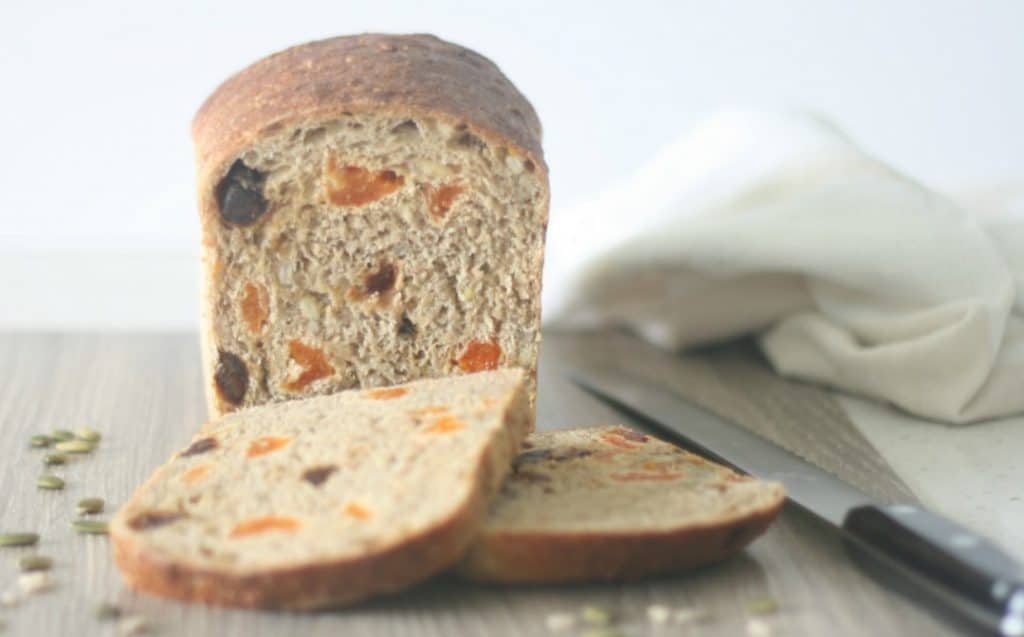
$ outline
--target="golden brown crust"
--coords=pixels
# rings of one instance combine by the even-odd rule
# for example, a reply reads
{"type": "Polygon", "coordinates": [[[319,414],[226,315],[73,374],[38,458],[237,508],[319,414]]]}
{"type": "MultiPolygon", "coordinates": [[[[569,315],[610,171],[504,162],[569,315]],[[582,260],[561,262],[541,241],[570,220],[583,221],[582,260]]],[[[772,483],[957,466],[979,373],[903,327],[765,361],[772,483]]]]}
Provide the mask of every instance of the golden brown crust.
{"type": "MultiPolygon", "coordinates": [[[[136,541],[137,533],[130,530],[117,515],[110,531],[115,562],[128,584],[136,590],[160,596],[214,605],[253,608],[285,608],[297,610],[346,606],[375,595],[398,591],[441,571],[460,559],[474,538],[486,513],[487,502],[500,485],[527,434],[533,427],[532,413],[528,408],[524,390],[521,385],[505,408],[503,434],[496,437],[477,459],[474,486],[468,498],[452,517],[416,536],[358,557],[250,574],[219,572],[167,559],[146,550],[136,541]]],[[[135,496],[157,480],[159,470],[138,489],[135,496]]]]}
{"type": "Polygon", "coordinates": [[[262,59],[228,79],[204,102],[194,119],[192,129],[201,184],[213,171],[219,177],[226,168],[227,161],[262,135],[292,123],[315,121],[347,112],[386,111],[431,115],[466,125],[485,138],[505,140],[527,153],[537,166],[544,167],[539,120],[531,105],[492,61],[468,49],[425,34],[409,35],[368,34],[337,37],[296,46],[262,59]]]}
{"type": "Polygon", "coordinates": [[[780,486],[775,498],[759,509],[742,516],[727,519],[711,525],[656,532],[607,533],[498,532],[482,534],[457,568],[458,575],[475,581],[510,583],[604,581],[630,580],[652,575],[683,571],[722,560],[739,552],[765,531],[777,516],[786,500],[780,486]]]}

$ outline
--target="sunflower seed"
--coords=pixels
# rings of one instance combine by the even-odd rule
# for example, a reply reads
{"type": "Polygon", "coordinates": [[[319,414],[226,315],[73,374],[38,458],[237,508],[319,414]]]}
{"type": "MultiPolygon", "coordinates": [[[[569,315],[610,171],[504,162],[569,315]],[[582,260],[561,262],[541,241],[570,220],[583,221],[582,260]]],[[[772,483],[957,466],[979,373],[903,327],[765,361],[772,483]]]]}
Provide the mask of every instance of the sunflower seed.
{"type": "Polygon", "coordinates": [[[39,539],[39,535],[35,533],[6,533],[0,535],[0,547],[14,547],[35,545],[39,539]]]}
{"type": "Polygon", "coordinates": [[[752,618],[748,618],[746,625],[746,633],[748,637],[772,637],[773,633],[772,627],[767,622],[762,619],[752,618]]]}
{"type": "Polygon", "coordinates": [[[0,594],[0,607],[11,607],[15,606],[22,601],[23,596],[19,590],[12,588],[0,594]]]}
{"type": "Polygon", "coordinates": [[[91,520],[79,519],[71,522],[72,528],[78,532],[84,534],[106,534],[108,530],[108,523],[103,520],[91,520]]]}
{"type": "Polygon", "coordinates": [[[74,433],[76,438],[85,441],[95,443],[101,440],[101,434],[95,430],[88,427],[83,427],[75,430],[74,433]]]}
{"type": "Polygon", "coordinates": [[[650,622],[656,624],[665,624],[669,619],[671,611],[667,606],[655,604],[647,607],[647,615],[650,622]]]}
{"type": "Polygon", "coordinates": [[[118,625],[118,630],[119,634],[126,637],[139,634],[148,631],[149,626],[146,617],[139,615],[130,615],[121,619],[118,625]]]}
{"type": "Polygon", "coordinates": [[[44,571],[49,570],[52,566],[52,558],[42,555],[29,555],[22,557],[19,561],[19,569],[24,572],[39,571],[44,571]]]}
{"type": "Polygon", "coordinates": [[[104,500],[100,498],[85,498],[78,502],[76,510],[78,515],[85,515],[98,513],[103,511],[105,504],[104,500]]]}
{"type": "Polygon", "coordinates": [[[562,632],[570,630],[576,625],[576,617],[570,613],[552,613],[547,616],[545,622],[547,629],[551,632],[562,632]]]}
{"type": "Polygon", "coordinates": [[[37,435],[33,435],[30,439],[30,446],[34,448],[43,448],[48,447],[56,441],[49,436],[42,434],[37,435]]]}
{"type": "Polygon", "coordinates": [[[586,623],[596,625],[607,625],[611,623],[612,619],[612,614],[610,610],[601,606],[587,604],[581,609],[581,616],[586,623]]]}
{"type": "Polygon", "coordinates": [[[57,476],[46,474],[41,476],[37,480],[37,487],[46,490],[60,490],[64,488],[65,484],[64,480],[57,476]]]}
{"type": "Polygon", "coordinates": [[[71,431],[64,429],[57,429],[52,432],[51,438],[56,441],[65,441],[74,439],[74,435],[71,431]]]}
{"type": "Polygon", "coordinates": [[[119,618],[122,613],[121,609],[117,606],[109,603],[101,603],[96,608],[94,612],[96,618],[102,621],[105,621],[119,618]]]}
{"type": "Polygon", "coordinates": [[[94,450],[96,445],[94,443],[81,440],[69,440],[56,443],[55,449],[62,452],[77,454],[81,454],[88,453],[94,450]]]}
{"type": "Polygon", "coordinates": [[[67,461],[67,456],[62,453],[51,453],[44,456],[43,461],[44,465],[51,466],[60,465],[64,465],[67,461]]]}
{"type": "Polygon", "coordinates": [[[44,571],[37,571],[22,574],[18,579],[18,584],[22,591],[26,595],[31,595],[51,589],[53,587],[53,583],[48,574],[44,571]]]}

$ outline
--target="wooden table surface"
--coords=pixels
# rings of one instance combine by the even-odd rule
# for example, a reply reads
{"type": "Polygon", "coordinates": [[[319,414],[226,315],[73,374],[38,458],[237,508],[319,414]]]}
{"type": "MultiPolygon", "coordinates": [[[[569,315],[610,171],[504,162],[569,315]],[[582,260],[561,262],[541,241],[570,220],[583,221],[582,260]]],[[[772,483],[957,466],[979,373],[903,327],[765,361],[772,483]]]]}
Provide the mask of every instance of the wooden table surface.
{"type": "MultiPolygon", "coordinates": [[[[623,635],[745,635],[750,602],[768,597],[778,602],[778,612],[761,618],[775,635],[942,635],[963,633],[883,588],[852,565],[834,532],[791,504],[772,528],[740,557],[690,574],[629,584],[508,588],[472,585],[445,579],[430,581],[412,591],[347,610],[306,615],[233,611],[182,604],[135,594],[123,586],[112,563],[107,538],[78,536],[69,527],[77,500],[87,496],[105,497],[112,509],[125,500],[140,481],[189,439],[205,417],[196,336],[191,334],[82,335],[7,334],[0,337],[0,446],[7,456],[0,464],[0,492],[3,498],[0,531],[32,530],[43,536],[35,550],[54,557],[54,589],[0,610],[1,634],[42,636],[116,634],[115,628],[92,617],[97,602],[111,601],[148,618],[155,634],[223,637],[289,634],[314,635],[546,635],[545,618],[553,613],[576,612],[585,604],[599,604],[612,610],[623,635]],[[38,491],[34,481],[43,470],[40,451],[27,448],[30,434],[87,425],[105,435],[97,452],[53,470],[68,482],[63,492],[38,491]],[[647,620],[646,609],[652,604],[707,610],[711,617],[697,624],[656,626],[647,620]]],[[[549,334],[541,369],[538,426],[548,428],[628,420],[597,403],[565,381],[565,369],[601,347],[601,339],[549,334]]],[[[0,593],[17,584],[17,560],[30,549],[0,548],[0,593]]],[[[582,627],[557,634],[583,634],[582,627]]]]}

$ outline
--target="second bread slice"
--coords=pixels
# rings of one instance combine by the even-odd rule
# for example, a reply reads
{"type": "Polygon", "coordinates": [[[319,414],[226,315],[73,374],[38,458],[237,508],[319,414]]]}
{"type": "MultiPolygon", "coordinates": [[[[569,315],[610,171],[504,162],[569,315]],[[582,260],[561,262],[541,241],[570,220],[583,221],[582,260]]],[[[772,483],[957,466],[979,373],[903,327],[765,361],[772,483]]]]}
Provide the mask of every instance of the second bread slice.
{"type": "Polygon", "coordinates": [[[722,559],[741,550],[767,528],[786,501],[782,485],[746,477],[667,443],[621,426],[532,434],[500,494],[492,502],[490,514],[480,534],[458,569],[463,576],[474,580],[504,582],[542,582],[625,579],[684,570],[722,559]]]}
{"type": "Polygon", "coordinates": [[[208,428],[150,478],[112,520],[111,529],[116,561],[128,583],[139,590],[186,600],[247,607],[312,608],[352,603],[372,595],[398,590],[438,572],[459,558],[482,522],[487,500],[504,478],[532,422],[522,370],[503,370],[374,390],[355,391],[241,411],[208,428]]]}

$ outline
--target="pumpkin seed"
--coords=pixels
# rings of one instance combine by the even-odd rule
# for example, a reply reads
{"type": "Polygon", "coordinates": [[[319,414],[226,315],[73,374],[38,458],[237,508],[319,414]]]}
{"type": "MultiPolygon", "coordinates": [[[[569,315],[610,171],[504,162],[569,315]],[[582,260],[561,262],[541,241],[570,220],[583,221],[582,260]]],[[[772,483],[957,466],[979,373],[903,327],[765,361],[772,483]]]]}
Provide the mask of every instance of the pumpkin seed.
{"type": "Polygon", "coordinates": [[[63,489],[65,485],[65,481],[59,477],[49,474],[44,474],[37,479],[37,487],[41,489],[50,490],[59,490],[63,489]]]}
{"type": "Polygon", "coordinates": [[[83,427],[81,428],[77,428],[74,432],[75,437],[80,440],[95,443],[100,441],[102,437],[100,433],[93,429],[88,427],[83,427]]]}
{"type": "Polygon", "coordinates": [[[612,614],[610,610],[601,606],[587,604],[581,609],[581,616],[584,621],[589,624],[600,625],[607,625],[611,623],[612,619],[612,614]]]}
{"type": "Polygon", "coordinates": [[[78,532],[84,534],[107,534],[108,530],[108,523],[103,520],[96,520],[78,519],[71,522],[72,528],[78,532]]]}
{"type": "Polygon", "coordinates": [[[51,437],[53,439],[56,441],[63,441],[72,440],[74,436],[73,432],[65,429],[57,429],[52,432],[51,437]]]}
{"type": "Polygon", "coordinates": [[[94,450],[96,445],[94,443],[81,440],[69,440],[56,443],[55,447],[58,451],[75,454],[81,454],[88,453],[94,450]]]}
{"type": "Polygon", "coordinates": [[[62,453],[51,453],[44,456],[43,461],[44,465],[50,466],[59,465],[64,465],[67,460],[67,456],[62,453]]]}
{"type": "Polygon", "coordinates": [[[34,448],[43,448],[48,447],[56,441],[52,438],[44,434],[40,434],[34,435],[30,438],[30,446],[34,448]]]}
{"type": "Polygon", "coordinates": [[[50,569],[53,563],[52,558],[42,555],[29,555],[22,557],[19,561],[19,569],[24,572],[37,571],[45,571],[50,569]]]}
{"type": "Polygon", "coordinates": [[[105,504],[104,500],[100,498],[85,498],[78,502],[76,510],[79,515],[95,514],[103,511],[105,504]]]}
{"type": "Polygon", "coordinates": [[[746,606],[748,613],[756,615],[764,615],[773,614],[778,611],[778,603],[774,598],[766,597],[748,601],[746,606]]]}
{"type": "Polygon", "coordinates": [[[123,611],[118,606],[108,603],[100,603],[95,609],[94,613],[97,619],[103,621],[116,619],[120,617],[123,611]]]}
{"type": "Polygon", "coordinates": [[[35,545],[39,539],[39,535],[35,533],[5,533],[0,535],[0,547],[14,547],[35,545]]]}

